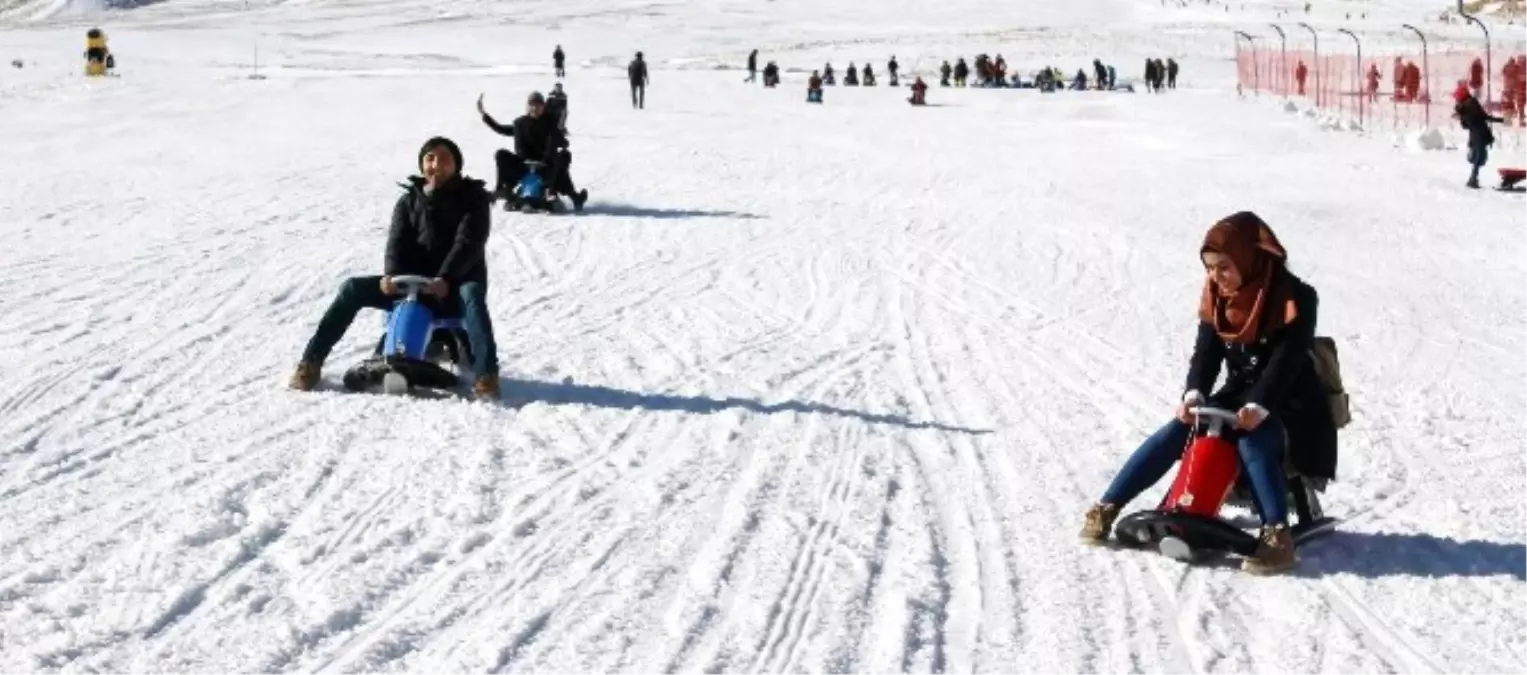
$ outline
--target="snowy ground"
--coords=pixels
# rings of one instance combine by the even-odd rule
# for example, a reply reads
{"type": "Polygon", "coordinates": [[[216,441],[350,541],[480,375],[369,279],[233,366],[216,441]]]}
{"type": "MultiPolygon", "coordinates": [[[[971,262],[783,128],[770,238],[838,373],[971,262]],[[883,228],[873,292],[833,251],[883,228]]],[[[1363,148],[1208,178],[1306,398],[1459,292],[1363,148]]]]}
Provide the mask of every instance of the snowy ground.
{"type": "MultiPolygon", "coordinates": [[[[0,671],[436,670],[1520,672],[1527,663],[1523,424],[1527,304],[1521,196],[1462,190],[1462,152],[1410,154],[1233,96],[1227,31],[1143,2],[1034,3],[1021,17],[994,17],[986,0],[899,4],[848,27],[864,3],[565,1],[439,8],[408,2],[162,3],[105,21],[124,76],[91,82],[77,76],[82,22],[28,24],[3,32],[4,58],[29,62],[0,76],[1,193],[0,396],[0,671]],[[1242,208],[1264,214],[1322,297],[1321,332],[1337,338],[1357,410],[1327,507],[1350,521],[1306,552],[1297,574],[1269,579],[1074,545],[1082,513],[1137,441],[1162,422],[1184,376],[1200,276],[1193,251],[1212,220],[1242,208]],[[587,214],[560,218],[496,215],[488,253],[506,389],[535,399],[526,408],[283,390],[301,348],[342,277],[377,271],[390,206],[423,138],[441,132],[463,143],[468,173],[489,177],[496,139],[471,110],[479,91],[502,118],[516,113],[528,89],[546,89],[553,43],[568,48],[575,174],[594,194],[587,214]],[[1165,96],[933,90],[926,110],[901,103],[906,91],[829,89],[824,107],[805,106],[797,73],[777,92],[742,85],[734,68],[754,45],[789,69],[897,57],[907,66],[990,48],[1024,67],[1181,55],[1189,87],[1165,96]],[[631,112],[619,67],[638,48],[655,64],[647,111],[631,112]],[[268,80],[243,80],[257,37],[268,80]]],[[[371,346],[378,320],[365,314],[330,361],[329,382],[371,346]]]]}

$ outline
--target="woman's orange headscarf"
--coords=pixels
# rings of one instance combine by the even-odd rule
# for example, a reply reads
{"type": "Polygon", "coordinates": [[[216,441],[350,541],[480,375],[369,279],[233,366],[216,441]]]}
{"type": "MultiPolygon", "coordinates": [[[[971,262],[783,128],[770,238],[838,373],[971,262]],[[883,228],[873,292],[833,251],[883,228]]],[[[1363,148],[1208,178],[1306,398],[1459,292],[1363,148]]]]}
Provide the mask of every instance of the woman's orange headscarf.
{"type": "Polygon", "coordinates": [[[1233,293],[1226,293],[1211,280],[1206,279],[1199,307],[1199,319],[1211,324],[1222,339],[1243,344],[1255,343],[1266,332],[1274,331],[1293,322],[1298,315],[1292,297],[1292,289],[1286,278],[1277,274],[1285,265],[1287,254],[1268,225],[1252,212],[1239,212],[1223,219],[1212,227],[1205,236],[1200,252],[1216,252],[1229,257],[1242,278],[1242,285],[1233,293]]]}

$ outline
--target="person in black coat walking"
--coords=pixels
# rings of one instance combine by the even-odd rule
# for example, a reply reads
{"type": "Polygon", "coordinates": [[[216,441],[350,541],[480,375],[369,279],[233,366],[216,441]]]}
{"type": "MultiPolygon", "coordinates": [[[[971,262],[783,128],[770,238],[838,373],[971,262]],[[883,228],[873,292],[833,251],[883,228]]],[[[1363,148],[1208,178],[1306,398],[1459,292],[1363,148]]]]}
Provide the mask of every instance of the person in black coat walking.
{"type": "Polygon", "coordinates": [[[1504,118],[1490,115],[1473,95],[1465,82],[1459,82],[1454,94],[1455,104],[1455,113],[1459,120],[1461,126],[1469,131],[1468,146],[1468,161],[1471,166],[1471,172],[1466,187],[1479,189],[1478,176],[1479,170],[1487,163],[1489,148],[1495,140],[1493,133],[1489,126],[1490,123],[1504,123],[1504,118]]]}
{"type": "Polygon", "coordinates": [[[1081,536],[1085,544],[1105,541],[1121,507],[1163,478],[1181,456],[1191,436],[1191,406],[1202,405],[1238,410],[1238,454],[1263,526],[1258,549],[1242,568],[1264,574],[1287,570],[1296,562],[1288,521],[1284,458],[1304,477],[1333,479],[1336,466],[1336,428],[1326,393],[1311,355],[1317,322],[1318,293],[1286,268],[1287,254],[1270,228],[1254,213],[1240,212],[1223,219],[1208,231],[1199,253],[1207,275],[1199,303],[1199,326],[1184,393],[1172,420],[1144,441],[1113,480],[1100,501],[1089,509],[1081,536]],[[1226,372],[1225,386],[1207,396],[1223,368],[1226,372]]]}
{"type": "Polygon", "coordinates": [[[401,295],[392,277],[402,275],[418,275],[433,279],[424,291],[427,301],[459,307],[473,356],[474,392],[481,398],[499,397],[498,364],[493,329],[487,306],[487,269],[484,250],[490,232],[489,198],[482,182],[460,174],[464,161],[458,146],[448,138],[437,137],[427,140],[419,152],[418,167],[421,175],[409,177],[393,211],[386,247],[383,275],[347,278],[317,326],[290,381],[290,388],[307,392],[317,385],[324,362],[363,308],[389,310],[401,295]]]}
{"type": "Polygon", "coordinates": [[[754,49],[750,53],[747,60],[747,64],[748,76],[745,82],[752,82],[756,81],[757,75],[757,62],[758,50],[754,49]]]}
{"type": "Polygon", "coordinates": [[[557,45],[553,53],[555,76],[560,79],[565,77],[565,55],[560,45],[557,45]]]}
{"type": "Polygon", "coordinates": [[[1179,70],[1179,64],[1172,58],[1168,58],[1165,65],[1167,81],[1167,88],[1172,89],[1176,89],[1176,83],[1179,70]]]}
{"type": "Polygon", "coordinates": [[[639,51],[628,66],[628,76],[631,87],[633,108],[644,109],[645,88],[649,82],[647,65],[643,58],[643,53],[639,51]]]}

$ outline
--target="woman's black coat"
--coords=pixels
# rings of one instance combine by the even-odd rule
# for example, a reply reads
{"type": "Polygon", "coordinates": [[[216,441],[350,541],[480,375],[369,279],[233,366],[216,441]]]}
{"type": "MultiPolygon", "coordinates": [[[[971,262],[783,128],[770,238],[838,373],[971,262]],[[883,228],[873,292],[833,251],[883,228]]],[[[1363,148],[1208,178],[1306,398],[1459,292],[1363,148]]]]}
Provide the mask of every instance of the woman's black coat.
{"type": "Polygon", "coordinates": [[[1223,367],[1226,375],[1224,386],[1207,398],[1210,405],[1235,410],[1249,403],[1260,405],[1282,421],[1289,437],[1288,459],[1297,472],[1308,477],[1334,479],[1337,460],[1336,431],[1324,386],[1316,371],[1311,353],[1317,325],[1318,295],[1315,289],[1285,270],[1278,273],[1292,285],[1297,317],[1292,323],[1269,333],[1264,332],[1256,343],[1245,345],[1224,340],[1208,322],[1200,322],[1186,386],[1189,391],[1210,392],[1223,367]]]}

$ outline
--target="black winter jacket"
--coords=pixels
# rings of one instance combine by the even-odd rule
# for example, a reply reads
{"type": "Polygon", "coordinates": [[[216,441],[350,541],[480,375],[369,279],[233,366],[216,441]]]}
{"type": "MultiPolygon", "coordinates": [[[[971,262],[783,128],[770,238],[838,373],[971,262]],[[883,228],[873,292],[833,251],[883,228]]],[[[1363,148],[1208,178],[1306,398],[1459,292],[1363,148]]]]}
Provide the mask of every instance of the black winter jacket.
{"type": "Polygon", "coordinates": [[[469,282],[486,283],[485,246],[490,230],[490,200],[482,181],[462,176],[428,194],[424,193],[424,178],[412,176],[402,186],[406,190],[395,205],[386,250],[384,272],[388,276],[410,274],[447,279],[453,287],[469,282]]]}
{"type": "Polygon", "coordinates": [[[515,119],[511,125],[506,126],[499,123],[486,113],[482,115],[483,122],[498,134],[514,137],[514,152],[521,160],[546,162],[550,165],[553,154],[568,147],[568,142],[560,121],[561,113],[551,115],[549,106],[539,118],[523,115],[515,119]]]}
{"type": "Polygon", "coordinates": [[[1298,316],[1293,323],[1263,336],[1254,344],[1244,345],[1223,340],[1209,322],[1200,323],[1185,390],[1204,392],[1210,405],[1235,410],[1249,403],[1258,404],[1282,421],[1289,437],[1288,456],[1295,469],[1305,476],[1334,479],[1337,460],[1336,433],[1324,387],[1315,368],[1311,354],[1316,330],[1319,299],[1316,290],[1287,271],[1281,271],[1294,286],[1293,296],[1298,316]],[[1224,387],[1208,396],[1223,369],[1226,375],[1224,387]]]}
{"type": "Polygon", "coordinates": [[[1471,96],[1456,105],[1455,111],[1459,118],[1461,126],[1469,131],[1469,144],[1470,148],[1487,147],[1493,144],[1495,140],[1493,133],[1489,126],[1489,122],[1504,123],[1502,118],[1490,115],[1483,107],[1476,98],[1471,96]]]}

